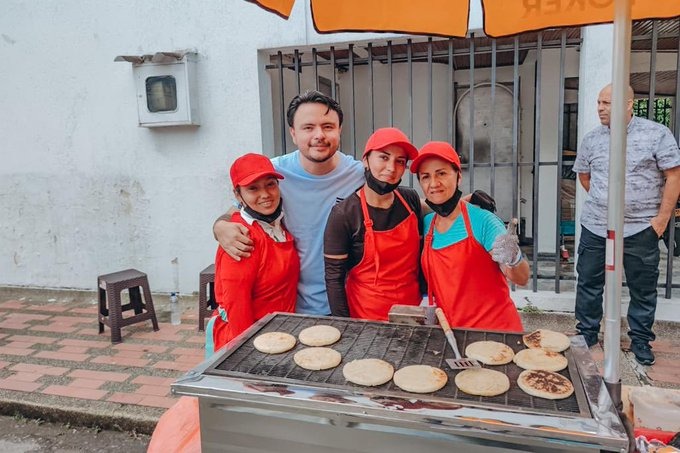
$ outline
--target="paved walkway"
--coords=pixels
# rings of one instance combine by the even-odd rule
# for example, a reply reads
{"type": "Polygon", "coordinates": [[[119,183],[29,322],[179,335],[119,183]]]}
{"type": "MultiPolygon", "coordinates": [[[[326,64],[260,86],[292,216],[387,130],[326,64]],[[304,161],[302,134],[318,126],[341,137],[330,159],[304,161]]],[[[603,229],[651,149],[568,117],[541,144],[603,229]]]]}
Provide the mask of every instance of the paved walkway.
{"type": "MultiPolygon", "coordinates": [[[[25,416],[111,429],[135,430],[144,433],[150,433],[159,417],[176,399],[170,392],[170,383],[203,360],[204,335],[197,331],[196,297],[183,297],[181,301],[184,311],[181,326],[171,326],[166,308],[167,296],[155,295],[154,300],[160,323],[160,331],[153,332],[150,321],[123,328],[123,343],[112,346],[108,327],[102,335],[98,335],[96,296],[95,292],[39,290],[0,287],[0,412],[7,414],[21,413],[25,416]]],[[[680,324],[660,321],[656,328],[659,338],[653,345],[658,362],[652,367],[640,367],[627,350],[627,337],[623,336],[621,362],[622,382],[627,385],[648,385],[680,389],[680,324]]],[[[522,313],[526,330],[542,327],[567,332],[574,328],[573,315],[549,313],[522,313]]],[[[603,361],[603,350],[597,346],[592,349],[594,360],[603,361]]]]}
{"type": "Polygon", "coordinates": [[[134,429],[140,432],[151,432],[161,414],[176,401],[176,397],[170,394],[170,383],[203,360],[204,335],[197,331],[196,298],[181,301],[184,311],[181,326],[171,326],[161,295],[155,295],[154,299],[161,329],[154,333],[150,321],[122,328],[123,342],[113,346],[110,341],[110,330],[106,327],[104,334],[98,335],[96,294],[92,292],[54,291],[0,288],[0,411],[9,414],[16,412],[45,419],[57,420],[69,417],[69,421],[108,428],[134,429]]]}

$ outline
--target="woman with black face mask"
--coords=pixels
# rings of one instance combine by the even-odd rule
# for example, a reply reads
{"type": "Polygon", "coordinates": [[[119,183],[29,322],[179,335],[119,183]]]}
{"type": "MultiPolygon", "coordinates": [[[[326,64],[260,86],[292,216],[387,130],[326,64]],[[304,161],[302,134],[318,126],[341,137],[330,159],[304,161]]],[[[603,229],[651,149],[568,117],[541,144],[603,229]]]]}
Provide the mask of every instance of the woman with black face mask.
{"type": "Polygon", "coordinates": [[[284,177],[275,170],[269,158],[259,154],[249,153],[237,159],[229,170],[235,196],[240,205],[240,211],[233,214],[231,220],[245,226],[256,246],[251,256],[237,262],[219,246],[215,260],[215,297],[219,306],[206,328],[206,357],[210,355],[249,327],[257,320],[272,312],[293,312],[295,309],[300,268],[300,262],[292,237],[283,224],[282,204],[278,181],[284,177]]]}
{"type": "Polygon", "coordinates": [[[335,316],[340,316],[376,320],[387,320],[389,310],[394,304],[419,305],[422,300],[419,281],[420,231],[421,208],[419,196],[415,190],[399,186],[408,161],[417,157],[417,150],[409,141],[405,134],[396,128],[383,128],[375,131],[368,140],[362,158],[365,170],[365,184],[349,197],[333,207],[327,223],[324,239],[325,280],[331,312],[335,316]]]}
{"type": "Polygon", "coordinates": [[[510,295],[506,277],[516,284],[525,286],[529,277],[529,264],[523,257],[515,234],[507,232],[502,221],[491,212],[460,200],[461,164],[457,153],[450,144],[443,142],[430,142],[423,146],[411,166],[411,171],[417,175],[427,203],[435,213],[425,215],[423,229],[426,233],[424,241],[421,264],[428,286],[429,302],[442,308],[451,326],[519,332],[523,331],[521,321],[510,295]]]}

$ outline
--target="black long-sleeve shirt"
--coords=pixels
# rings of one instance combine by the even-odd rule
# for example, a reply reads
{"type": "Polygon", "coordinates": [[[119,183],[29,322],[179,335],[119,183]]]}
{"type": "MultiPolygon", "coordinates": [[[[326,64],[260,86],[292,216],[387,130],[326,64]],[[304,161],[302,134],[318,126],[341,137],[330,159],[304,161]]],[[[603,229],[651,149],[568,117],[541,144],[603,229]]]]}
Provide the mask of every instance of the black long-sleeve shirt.
{"type": "MultiPolygon", "coordinates": [[[[364,253],[364,244],[365,228],[360,198],[356,192],[346,199],[334,206],[329,216],[324,236],[324,255],[348,255],[347,259],[334,259],[325,257],[325,279],[329,303],[332,315],[350,317],[345,290],[345,280],[348,272],[362,260],[364,253]]],[[[378,231],[386,231],[395,227],[406,219],[408,215],[408,210],[395,195],[393,204],[386,209],[367,206],[369,215],[373,222],[373,230],[378,231]]],[[[420,236],[422,236],[422,216],[419,194],[413,189],[401,187],[397,189],[418,219],[420,236]]]]}

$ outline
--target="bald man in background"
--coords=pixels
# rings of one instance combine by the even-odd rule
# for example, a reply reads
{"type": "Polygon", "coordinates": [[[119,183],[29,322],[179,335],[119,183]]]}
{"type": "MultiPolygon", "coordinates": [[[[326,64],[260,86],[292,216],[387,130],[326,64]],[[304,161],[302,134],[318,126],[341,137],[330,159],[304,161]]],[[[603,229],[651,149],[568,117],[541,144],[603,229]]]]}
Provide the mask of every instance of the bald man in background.
{"type": "MultiPolygon", "coordinates": [[[[661,124],[632,115],[634,91],[628,86],[626,107],[627,121],[627,151],[626,156],[623,265],[631,299],[627,316],[632,351],[640,365],[651,365],[656,361],[649,343],[656,338],[652,330],[657,302],[658,267],[660,256],[658,242],[672,216],[680,191],[680,150],[670,130],[661,124]]],[[[605,246],[607,230],[607,218],[611,100],[612,86],[607,84],[601,91],[598,98],[598,113],[601,125],[586,134],[578,151],[573,169],[579,176],[579,181],[588,193],[583,208],[580,221],[582,228],[578,249],[578,278],[575,309],[578,330],[590,347],[597,343],[603,311],[602,300],[605,278],[605,246]]]]}

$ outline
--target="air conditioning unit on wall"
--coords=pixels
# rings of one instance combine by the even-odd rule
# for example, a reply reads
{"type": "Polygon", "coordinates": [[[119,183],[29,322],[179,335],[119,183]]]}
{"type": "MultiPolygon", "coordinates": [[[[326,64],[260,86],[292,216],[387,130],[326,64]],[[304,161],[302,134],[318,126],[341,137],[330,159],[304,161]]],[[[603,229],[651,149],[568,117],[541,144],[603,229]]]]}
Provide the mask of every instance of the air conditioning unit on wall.
{"type": "Polygon", "coordinates": [[[136,56],[125,55],[117,56],[113,61],[124,61],[132,63],[133,74],[135,81],[138,110],[139,126],[144,127],[196,126],[200,124],[199,119],[196,74],[197,52],[193,50],[185,50],[173,52],[160,52],[136,56]]]}

